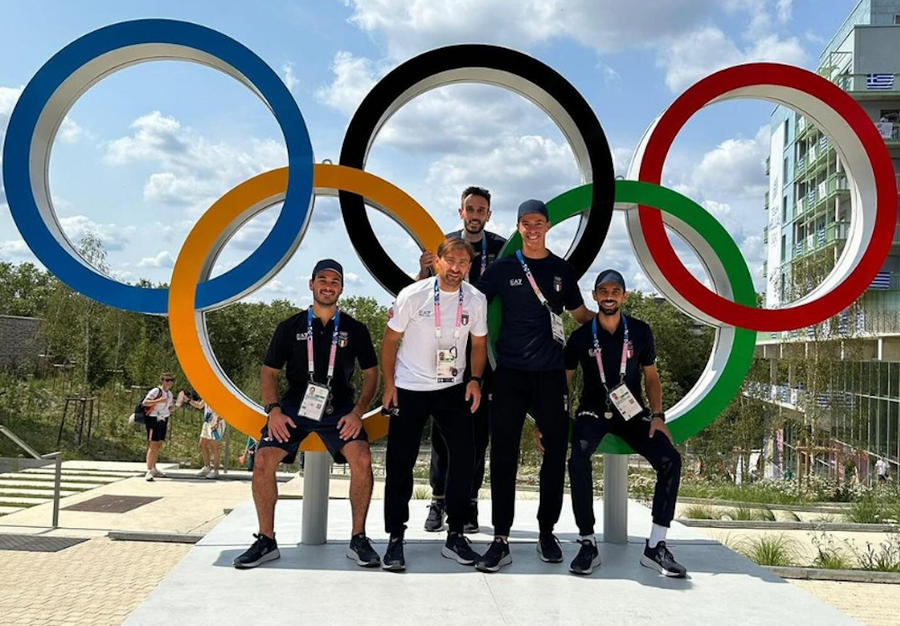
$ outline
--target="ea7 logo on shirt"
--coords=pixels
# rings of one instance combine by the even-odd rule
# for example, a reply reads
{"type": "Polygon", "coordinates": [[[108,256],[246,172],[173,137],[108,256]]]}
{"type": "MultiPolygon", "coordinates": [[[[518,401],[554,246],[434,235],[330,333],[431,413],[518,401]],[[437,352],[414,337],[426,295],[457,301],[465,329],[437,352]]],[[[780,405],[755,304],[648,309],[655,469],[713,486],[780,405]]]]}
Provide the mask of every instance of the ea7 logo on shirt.
{"type": "Polygon", "coordinates": [[[514,278],[509,280],[509,285],[512,287],[517,287],[522,286],[522,279],[520,278],[514,278]]]}
{"type": "Polygon", "coordinates": [[[296,340],[299,341],[306,341],[307,339],[307,333],[305,332],[303,333],[297,333],[296,336],[296,340]]]}
{"type": "Polygon", "coordinates": [[[430,317],[434,314],[432,309],[423,309],[418,311],[418,316],[421,317],[430,317]]]}

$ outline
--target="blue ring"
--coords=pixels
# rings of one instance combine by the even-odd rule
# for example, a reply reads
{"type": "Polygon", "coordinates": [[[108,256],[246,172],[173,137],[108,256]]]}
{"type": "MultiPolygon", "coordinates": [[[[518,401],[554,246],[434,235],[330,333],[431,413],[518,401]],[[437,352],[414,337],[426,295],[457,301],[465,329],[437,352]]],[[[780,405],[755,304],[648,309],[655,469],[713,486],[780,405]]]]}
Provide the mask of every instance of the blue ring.
{"type": "Polygon", "coordinates": [[[239,265],[219,276],[198,285],[197,309],[213,308],[235,299],[269,276],[298,244],[310,214],[313,195],[313,151],[307,127],[295,100],[277,74],[257,55],[230,37],[200,25],[173,20],[147,19],[114,24],[84,35],[55,54],[35,75],[22,93],[10,118],[3,153],[3,175],[10,211],[25,241],[38,258],[54,275],[72,288],[104,304],[134,312],[163,314],[167,312],[168,289],[131,286],[108,278],[74,257],[58,242],[43,220],[31,187],[30,166],[32,141],[42,112],[57,89],[78,69],[102,55],[133,46],[145,44],[177,45],[203,52],[229,65],[257,90],[272,111],[283,133],[288,153],[289,179],[283,207],[273,229],[258,248],[239,265]]]}

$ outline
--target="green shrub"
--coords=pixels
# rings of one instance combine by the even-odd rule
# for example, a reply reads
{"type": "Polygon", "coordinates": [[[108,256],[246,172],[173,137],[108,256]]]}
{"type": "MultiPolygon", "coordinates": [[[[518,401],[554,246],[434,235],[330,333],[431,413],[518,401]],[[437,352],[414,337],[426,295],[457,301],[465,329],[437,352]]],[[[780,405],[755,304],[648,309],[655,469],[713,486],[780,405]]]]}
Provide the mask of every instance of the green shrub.
{"type": "Polygon", "coordinates": [[[692,505],[685,508],[682,516],[687,519],[706,520],[714,520],[721,519],[721,514],[719,513],[709,505],[692,505]]]}
{"type": "Polygon", "coordinates": [[[797,541],[782,534],[777,535],[765,534],[757,537],[745,539],[737,544],[738,551],[746,557],[759,565],[766,566],[794,566],[798,561],[800,552],[797,541]]]}

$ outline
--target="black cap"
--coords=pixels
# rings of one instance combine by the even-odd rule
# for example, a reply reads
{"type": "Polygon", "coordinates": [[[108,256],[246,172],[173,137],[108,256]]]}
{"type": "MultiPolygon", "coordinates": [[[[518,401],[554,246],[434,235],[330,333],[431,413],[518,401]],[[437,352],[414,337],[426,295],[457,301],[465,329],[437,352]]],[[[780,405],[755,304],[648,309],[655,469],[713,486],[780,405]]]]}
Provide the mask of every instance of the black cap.
{"type": "Polygon", "coordinates": [[[343,283],[343,269],[340,263],[332,259],[323,259],[316,264],[312,274],[312,278],[315,279],[318,274],[323,271],[332,271],[337,273],[340,277],[343,283]]]}
{"type": "Polygon", "coordinates": [[[626,289],[625,280],[621,273],[613,269],[608,269],[599,273],[595,281],[594,289],[596,290],[603,283],[611,282],[620,285],[624,291],[626,289]]]}
{"type": "Polygon", "coordinates": [[[544,202],[535,199],[531,199],[519,204],[517,215],[517,220],[519,220],[526,215],[531,214],[539,214],[549,220],[548,210],[544,202]]]}

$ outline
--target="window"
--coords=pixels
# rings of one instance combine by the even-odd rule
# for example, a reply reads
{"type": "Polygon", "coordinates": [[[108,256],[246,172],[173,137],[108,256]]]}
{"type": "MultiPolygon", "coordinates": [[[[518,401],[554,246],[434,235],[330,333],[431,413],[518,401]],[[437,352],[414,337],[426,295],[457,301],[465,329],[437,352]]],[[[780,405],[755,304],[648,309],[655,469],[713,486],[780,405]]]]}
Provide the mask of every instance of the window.
{"type": "Polygon", "coordinates": [[[895,14],[894,17],[894,24],[896,25],[900,24],[900,14],[895,14]]]}
{"type": "Polygon", "coordinates": [[[789,156],[785,155],[783,161],[783,168],[782,179],[786,185],[788,179],[788,157],[789,156]]]}
{"type": "Polygon", "coordinates": [[[785,118],[783,132],[784,140],[784,144],[786,147],[789,142],[789,120],[785,118]]]}
{"type": "Polygon", "coordinates": [[[786,258],[786,250],[787,246],[786,241],[786,235],[782,235],[781,242],[781,261],[784,262],[786,258]]]}

